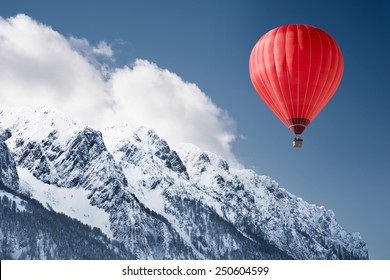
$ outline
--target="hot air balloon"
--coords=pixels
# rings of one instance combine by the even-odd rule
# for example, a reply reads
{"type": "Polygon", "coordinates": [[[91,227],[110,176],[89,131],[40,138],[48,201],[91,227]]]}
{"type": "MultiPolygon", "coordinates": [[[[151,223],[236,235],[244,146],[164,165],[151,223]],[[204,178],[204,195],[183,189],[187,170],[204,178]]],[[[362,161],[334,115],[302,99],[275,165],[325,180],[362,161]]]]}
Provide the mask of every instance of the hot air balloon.
{"type": "Polygon", "coordinates": [[[301,147],[303,142],[301,135],[308,126],[332,97],[337,89],[342,77],[344,66],[341,50],[334,39],[323,30],[306,24],[288,24],[271,30],[262,36],[255,45],[251,53],[249,67],[251,80],[257,92],[266,104],[286,126],[296,135],[293,142],[293,147],[301,147]]]}

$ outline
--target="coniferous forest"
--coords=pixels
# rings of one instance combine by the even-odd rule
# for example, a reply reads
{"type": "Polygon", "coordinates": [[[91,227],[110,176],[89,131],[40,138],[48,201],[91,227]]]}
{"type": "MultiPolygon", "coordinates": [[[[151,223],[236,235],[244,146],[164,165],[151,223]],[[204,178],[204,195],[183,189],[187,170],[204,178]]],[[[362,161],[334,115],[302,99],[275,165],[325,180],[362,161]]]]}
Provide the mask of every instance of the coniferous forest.
{"type": "Polygon", "coordinates": [[[2,185],[1,184],[0,189],[12,195],[15,199],[10,198],[10,195],[0,195],[0,240],[2,240],[0,248],[0,259],[134,259],[134,256],[124,248],[123,244],[111,240],[100,231],[100,229],[93,228],[67,216],[44,208],[40,203],[26,196],[18,194],[2,185]],[[16,198],[20,203],[17,207],[16,198]]]}

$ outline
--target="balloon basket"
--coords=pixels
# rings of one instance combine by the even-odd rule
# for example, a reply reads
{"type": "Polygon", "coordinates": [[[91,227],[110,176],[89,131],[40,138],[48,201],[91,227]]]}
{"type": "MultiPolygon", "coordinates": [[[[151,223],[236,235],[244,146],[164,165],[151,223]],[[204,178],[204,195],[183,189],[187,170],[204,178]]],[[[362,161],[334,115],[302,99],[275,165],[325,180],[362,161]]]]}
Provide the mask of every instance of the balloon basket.
{"type": "Polygon", "coordinates": [[[298,137],[294,138],[292,145],[293,148],[302,148],[303,143],[303,139],[301,137],[298,137]]]}

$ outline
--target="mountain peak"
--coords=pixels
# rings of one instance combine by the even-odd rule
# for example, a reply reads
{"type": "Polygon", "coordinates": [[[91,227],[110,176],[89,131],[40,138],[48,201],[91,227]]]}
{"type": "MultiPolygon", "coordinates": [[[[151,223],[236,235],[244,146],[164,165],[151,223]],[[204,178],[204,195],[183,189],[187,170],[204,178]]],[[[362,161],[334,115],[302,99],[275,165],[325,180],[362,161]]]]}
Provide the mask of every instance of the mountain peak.
{"type": "MultiPolygon", "coordinates": [[[[22,138],[31,141],[40,141],[46,137],[57,135],[57,142],[61,143],[62,146],[66,140],[77,131],[83,128],[66,115],[58,110],[43,106],[34,108],[26,107],[8,108],[6,107],[0,108],[0,126],[4,129],[9,129],[12,133],[14,139],[22,138]]],[[[10,146],[11,150],[14,146],[10,146]]]]}

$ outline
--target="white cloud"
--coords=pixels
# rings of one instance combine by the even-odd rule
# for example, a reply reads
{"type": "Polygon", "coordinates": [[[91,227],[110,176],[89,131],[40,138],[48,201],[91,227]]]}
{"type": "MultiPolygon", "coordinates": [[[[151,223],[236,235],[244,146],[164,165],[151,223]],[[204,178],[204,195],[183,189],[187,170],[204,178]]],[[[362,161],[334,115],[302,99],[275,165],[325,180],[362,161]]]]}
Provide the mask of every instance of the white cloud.
{"type": "Polygon", "coordinates": [[[71,48],[69,41],[60,34],[54,31],[49,27],[38,23],[25,15],[20,15],[9,19],[0,19],[0,96],[1,104],[12,106],[31,106],[48,105],[56,107],[69,114],[75,119],[84,120],[89,124],[97,124],[100,120],[89,119],[95,114],[97,110],[110,104],[110,100],[105,91],[105,84],[99,71],[83,56],[71,48]]]}
{"type": "Polygon", "coordinates": [[[100,55],[108,58],[112,58],[113,56],[113,51],[109,45],[106,42],[102,41],[100,42],[99,42],[97,46],[93,47],[92,52],[98,55],[100,55]]]}
{"type": "Polygon", "coordinates": [[[160,68],[155,64],[145,60],[135,60],[134,65],[113,69],[101,62],[100,57],[113,61],[114,54],[110,46],[103,41],[92,47],[87,40],[73,37],[66,38],[46,25],[40,24],[24,14],[8,19],[0,18],[0,104],[11,106],[29,106],[44,105],[56,107],[73,117],[74,119],[95,127],[125,123],[150,127],[154,129],[170,143],[189,142],[196,144],[201,148],[222,155],[234,164],[238,164],[231,150],[231,143],[235,138],[234,123],[225,111],[216,106],[207,95],[200,90],[195,84],[184,81],[176,74],[160,68]]]}
{"type": "Polygon", "coordinates": [[[88,61],[93,62],[100,58],[104,58],[106,59],[113,60],[113,57],[114,53],[110,46],[104,41],[100,41],[96,46],[91,46],[87,39],[83,38],[79,38],[72,36],[68,39],[68,41],[73,50],[77,51],[79,53],[84,57],[88,59],[88,61]]]}

